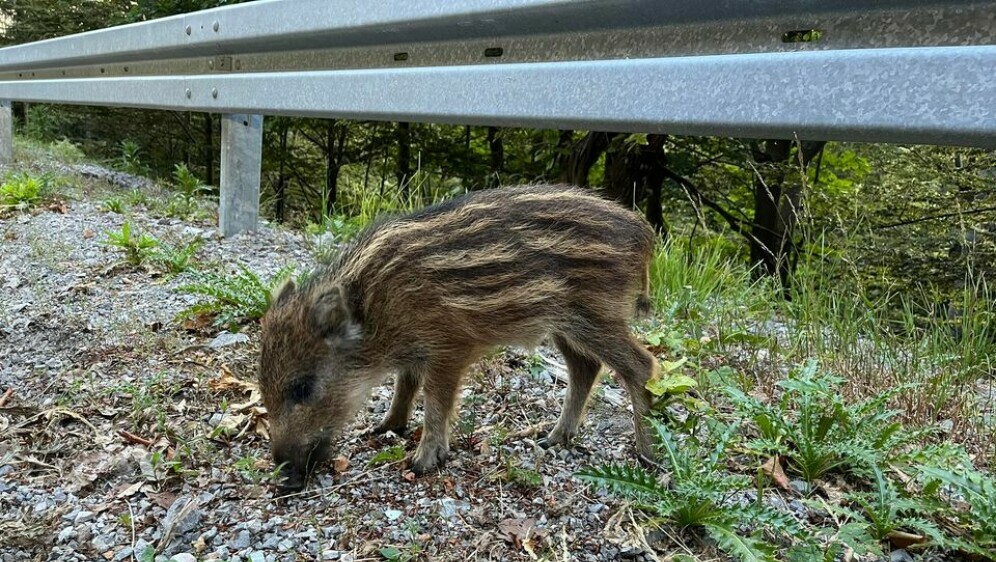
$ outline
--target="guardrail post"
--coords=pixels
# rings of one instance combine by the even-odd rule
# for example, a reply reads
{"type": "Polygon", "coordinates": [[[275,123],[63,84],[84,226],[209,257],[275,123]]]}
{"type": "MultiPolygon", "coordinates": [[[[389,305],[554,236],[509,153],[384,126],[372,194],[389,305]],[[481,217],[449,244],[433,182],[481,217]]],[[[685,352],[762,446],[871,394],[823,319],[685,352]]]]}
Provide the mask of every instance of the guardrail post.
{"type": "Polygon", "coordinates": [[[0,165],[6,165],[12,163],[13,159],[13,122],[11,101],[7,100],[0,100],[0,165]]]}
{"type": "Polygon", "coordinates": [[[262,152],[262,127],[263,119],[262,115],[237,114],[222,115],[219,228],[222,236],[229,237],[245,231],[255,231],[258,223],[262,152]]]}

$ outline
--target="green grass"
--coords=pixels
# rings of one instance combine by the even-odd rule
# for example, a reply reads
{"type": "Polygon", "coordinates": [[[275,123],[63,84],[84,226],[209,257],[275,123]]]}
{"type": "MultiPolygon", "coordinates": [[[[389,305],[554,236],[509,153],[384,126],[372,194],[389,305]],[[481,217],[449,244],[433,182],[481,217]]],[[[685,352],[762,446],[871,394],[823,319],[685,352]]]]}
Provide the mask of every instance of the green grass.
{"type": "Polygon", "coordinates": [[[430,187],[424,174],[416,173],[414,178],[407,185],[409,191],[407,195],[396,186],[385,186],[383,194],[353,189],[345,189],[341,192],[333,213],[324,213],[317,222],[313,222],[305,226],[306,239],[311,251],[319,263],[330,263],[336,255],[340,246],[350,241],[365,227],[382,215],[408,213],[427,205],[437,203],[460,193],[460,191],[440,191],[430,187]]]}

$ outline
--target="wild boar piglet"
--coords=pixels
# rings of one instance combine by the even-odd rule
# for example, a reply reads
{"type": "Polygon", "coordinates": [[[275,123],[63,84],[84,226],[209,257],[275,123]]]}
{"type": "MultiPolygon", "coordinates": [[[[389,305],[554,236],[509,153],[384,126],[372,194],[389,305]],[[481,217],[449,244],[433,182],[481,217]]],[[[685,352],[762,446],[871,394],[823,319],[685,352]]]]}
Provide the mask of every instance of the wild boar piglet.
{"type": "Polygon", "coordinates": [[[636,313],[649,310],[648,274],[657,235],[640,215],[589,191],[567,186],[532,185],[475,192],[410,214],[382,219],[365,230],[328,265],[320,268],[299,284],[288,282],[276,290],[262,322],[259,384],[270,416],[271,451],[275,462],[283,466],[284,488],[300,489],[317,464],[326,459],[332,442],[390,373],[397,374],[392,406],[375,431],[405,432],[417,390],[424,390],[423,435],[410,463],[418,475],[437,468],[448,455],[448,429],[463,376],[470,366],[491,349],[504,345],[535,346],[548,338],[565,357],[570,379],[560,419],[545,438],[545,445],[567,445],[574,437],[590,391],[603,363],[616,373],[632,398],[636,449],[641,456],[652,457],[643,417],[651,405],[645,385],[657,368],[655,358],[631,336],[630,323],[636,313]]]}

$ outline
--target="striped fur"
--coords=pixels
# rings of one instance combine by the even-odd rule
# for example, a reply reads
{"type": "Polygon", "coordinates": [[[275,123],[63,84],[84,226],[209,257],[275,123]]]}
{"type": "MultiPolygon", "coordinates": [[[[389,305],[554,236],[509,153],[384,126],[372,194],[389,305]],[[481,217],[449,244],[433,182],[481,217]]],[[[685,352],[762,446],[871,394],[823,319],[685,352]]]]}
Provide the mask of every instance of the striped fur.
{"type": "MultiPolygon", "coordinates": [[[[548,336],[565,355],[571,375],[567,399],[559,423],[547,438],[551,444],[566,444],[574,434],[592,383],[603,362],[614,370],[628,386],[637,416],[648,409],[649,397],[643,387],[657,363],[629,334],[628,325],[634,314],[649,309],[648,271],[656,236],[642,217],[588,191],[570,187],[534,185],[477,192],[403,216],[385,218],[367,229],[328,266],[320,269],[298,286],[289,284],[278,291],[263,321],[260,383],[271,416],[274,456],[304,474],[322,457],[327,440],[344,426],[387,373],[398,373],[394,403],[378,430],[404,430],[416,390],[424,388],[426,416],[422,438],[412,466],[420,474],[444,461],[448,448],[447,428],[462,375],[482,354],[499,345],[535,346],[548,336]],[[304,385],[311,393],[301,402],[287,398],[304,385]]],[[[639,453],[650,454],[644,429],[638,419],[635,429],[639,453]]]]}

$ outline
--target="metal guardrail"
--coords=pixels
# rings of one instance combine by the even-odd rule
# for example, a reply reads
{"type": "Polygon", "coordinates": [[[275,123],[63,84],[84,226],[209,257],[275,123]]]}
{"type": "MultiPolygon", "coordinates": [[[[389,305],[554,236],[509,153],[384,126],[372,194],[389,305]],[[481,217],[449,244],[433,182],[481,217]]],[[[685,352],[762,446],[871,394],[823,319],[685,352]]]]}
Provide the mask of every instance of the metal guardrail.
{"type": "MultiPolygon", "coordinates": [[[[206,111],[223,113],[222,230],[227,234],[254,227],[258,194],[261,114],[683,134],[996,146],[996,2],[989,0],[769,0],[757,3],[738,0],[663,1],[659,0],[384,0],[265,0],[0,49],[0,100],[206,111]]],[[[9,129],[9,109],[0,103],[0,129],[9,129]]],[[[9,132],[0,131],[0,142],[9,147],[9,132]]]]}

